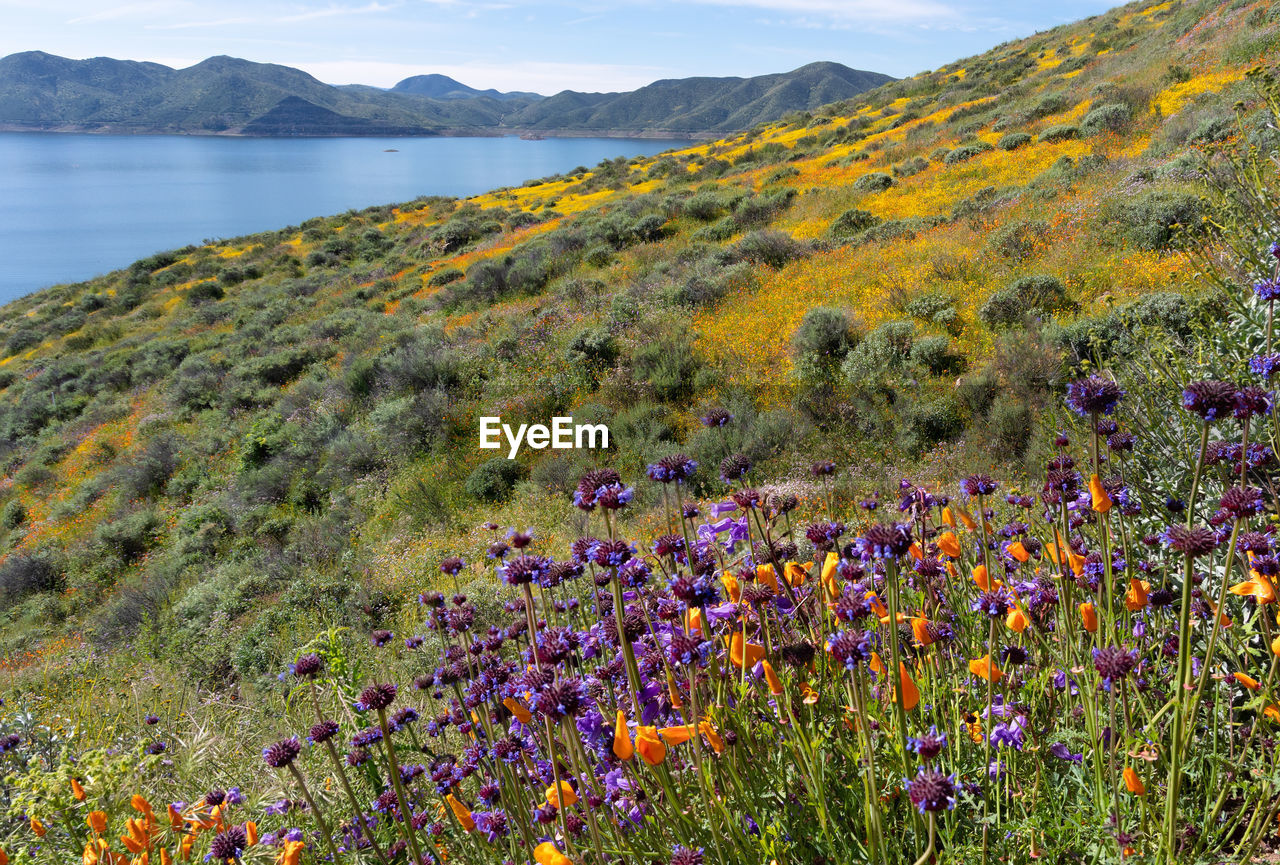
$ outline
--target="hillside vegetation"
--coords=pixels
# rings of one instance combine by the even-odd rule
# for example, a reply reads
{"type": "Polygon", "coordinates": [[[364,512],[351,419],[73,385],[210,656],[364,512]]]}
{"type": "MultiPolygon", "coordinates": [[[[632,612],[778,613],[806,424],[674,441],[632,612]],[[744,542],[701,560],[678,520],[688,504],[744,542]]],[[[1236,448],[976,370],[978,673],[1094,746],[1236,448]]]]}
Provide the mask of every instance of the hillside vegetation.
{"type": "Polygon", "coordinates": [[[330,86],[297,69],[218,55],[179,70],[155,63],[99,58],[74,60],[32,50],[0,58],[0,128],[22,131],[227,134],[282,136],[378,135],[395,136],[448,134],[493,135],[532,130],[545,133],[708,137],[714,133],[730,133],[863,92],[892,78],[831,63],[813,63],[789,72],[745,78],[694,78],[658,81],[625,94],[564,91],[548,98],[535,93],[480,91],[440,75],[412,76],[388,90],[362,85],[330,86]]]}
{"type": "MultiPolygon", "coordinates": [[[[813,637],[834,638],[823,600],[867,589],[899,603],[875,570],[938,562],[900,600],[923,620],[954,615],[951,649],[873,622],[879,676],[903,652],[928,694],[922,705],[950,734],[957,772],[986,779],[982,708],[990,725],[996,621],[969,603],[989,591],[988,566],[1025,600],[1042,549],[1070,538],[1070,556],[1047,552],[1065,603],[1009,627],[1017,650],[1044,653],[1004,688],[1052,725],[1091,649],[1120,647],[1137,625],[1118,606],[1128,581],[1167,591],[1154,627],[1172,624],[1174,592],[1181,592],[1180,629],[1144,642],[1125,749],[1102,749],[1102,692],[1081,688],[1087,722],[1055,742],[1065,748],[1075,824],[1064,830],[1053,800],[962,790],[963,808],[938,824],[958,862],[1057,834],[1061,861],[1117,861],[1131,841],[1167,860],[1260,845],[1275,792],[1217,782],[1224,751],[1195,750],[1198,696],[1232,671],[1191,665],[1187,621],[1211,622],[1237,560],[1235,535],[1266,506],[1212,524],[1232,534],[1213,608],[1161,542],[1157,522],[1209,520],[1208,485],[1234,485],[1233,427],[1206,463],[1211,417],[1177,422],[1179,388],[1197,378],[1239,378],[1253,352],[1273,359],[1270,308],[1240,299],[1273,263],[1261,239],[1280,237],[1274,206],[1279,12],[1266,2],[1136,3],[733,137],[655,156],[602,163],[464,200],[439,197],[310,220],[299,227],[199,245],[138,261],[124,271],[31,295],[0,310],[0,759],[8,729],[27,776],[0,796],[0,837],[27,839],[32,811],[68,783],[69,755],[92,752],[94,776],[117,797],[131,785],[207,809],[197,787],[243,787],[256,806],[299,791],[263,776],[256,752],[313,710],[286,672],[302,650],[317,650],[327,663],[325,705],[344,721],[369,725],[367,700],[355,706],[361,687],[466,667],[465,640],[493,628],[471,654],[509,668],[526,623],[538,628],[532,594],[502,588],[493,572],[531,526],[538,552],[561,554],[582,535],[678,542],[672,529],[719,536],[677,516],[735,493],[732,509],[761,509],[720,563],[756,592],[773,566],[772,604],[783,594],[777,572],[814,607],[796,619],[742,613],[752,644],[718,632],[728,682],[686,699],[715,698],[719,724],[751,738],[773,712],[774,680],[749,682],[742,653],[813,637]],[[609,424],[609,453],[525,449],[513,461],[477,447],[479,417],[545,424],[554,415],[609,424]],[[1099,453],[1113,433],[1095,409],[1084,432],[1062,407],[1066,384],[1098,369],[1125,369],[1125,436],[1116,441],[1117,476],[1099,453]],[[1106,828],[1108,799],[1136,771],[1154,791],[1158,778],[1192,778],[1182,808],[1204,805],[1188,835],[1178,823],[1178,795],[1162,819],[1147,799],[1132,799],[1123,830],[1106,828]],[[923,549],[843,547],[791,514],[862,524],[906,518],[923,549]],[[572,505],[587,470],[607,464],[634,487],[609,521],[572,505]],[[685,453],[680,484],[639,482],[674,451],[685,453]],[[1045,499],[1048,524],[1019,484],[1079,496],[1068,516],[1065,498],[1045,499]],[[975,473],[955,498],[979,517],[956,516],[932,495],[975,473]],[[982,519],[992,473],[1009,508],[982,519]],[[380,651],[429,625],[437,634],[406,649],[380,651]],[[1007,838],[977,814],[1018,821],[1007,838]],[[723,686],[760,702],[725,704],[723,686]]],[[[655,860],[672,838],[706,847],[709,861],[816,861],[868,844],[874,854],[901,826],[912,843],[884,861],[910,861],[935,848],[932,819],[903,801],[898,780],[928,768],[907,753],[906,679],[889,689],[820,655],[813,690],[797,664],[783,686],[814,737],[790,750],[765,737],[756,744],[778,764],[706,791],[702,766],[683,792],[774,803],[783,831],[688,827],[653,814],[644,832],[610,839],[655,860]],[[842,713],[866,699],[884,732],[865,747],[886,762],[863,790],[863,729],[842,713]],[[830,741],[848,784],[828,804],[806,772],[825,765],[830,741]]],[[[1265,578],[1234,594],[1249,595],[1245,631],[1226,632],[1230,664],[1269,693],[1265,578]]],[[[1243,680],[1241,696],[1212,689],[1232,763],[1254,753],[1258,712],[1275,710],[1243,680]]],[[[620,706],[638,674],[612,649],[576,672],[594,679],[620,706]]],[[[1036,790],[1068,789],[1022,762],[996,756],[995,778],[1036,790]]],[[[563,587],[538,599],[554,628],[578,626],[580,599],[563,587]]],[[[490,848],[462,835],[462,861],[485,861],[525,838],[524,827],[490,848]]],[[[646,622],[588,620],[584,647],[646,622]]],[[[655,615],[673,601],[660,574],[676,553],[652,555],[655,615]]],[[[372,766],[364,772],[382,807],[394,793],[372,766]]],[[[655,711],[675,726],[679,683],[655,711]]],[[[16,848],[30,863],[60,861],[36,845],[16,848]]],[[[640,659],[650,677],[665,657],[660,645],[640,659]]],[[[457,676],[421,680],[438,699],[457,676]]],[[[65,831],[78,857],[85,819],[65,831]]],[[[471,728],[460,708],[436,725],[471,728]]],[[[620,594],[619,561],[600,566],[620,594]]]]}
{"type": "Polygon", "coordinates": [[[615,446],[606,461],[630,476],[678,444],[701,464],[690,488],[701,496],[720,492],[719,462],[741,450],[768,476],[801,490],[814,447],[848,467],[841,485],[855,499],[921,458],[936,477],[995,463],[1013,466],[1055,426],[1047,407],[1070,365],[1127,348],[1119,324],[1128,318],[1183,331],[1207,309],[1176,239],[1200,230],[1199,150],[1230,135],[1275,147],[1245,73],[1275,52],[1279,14],[1262,4],[1165,3],[1122,8],[768,127],[649,159],[617,160],[466,200],[430,199],[311,220],[299,227],[160,254],[95,281],[41,291],[6,307],[0,320],[0,421],[6,453],[0,631],[9,666],[60,636],[106,644],[133,638],[211,685],[273,675],[293,647],[284,626],[377,622],[419,587],[446,541],[481,554],[488,535],[474,528],[497,502],[508,524],[530,524],[546,503],[562,499],[599,454],[525,449],[514,462],[477,448],[479,416],[498,415],[512,425],[563,415],[611,425],[615,446]],[[735,416],[730,436],[700,422],[714,408],[735,416]]]}
{"type": "Polygon", "coordinates": [[[614,160],[464,200],[426,198],[159,254],[93,281],[41,291],[0,310],[0,547],[0,864],[240,862],[739,863],[1245,862],[1276,853],[1280,640],[1273,637],[1277,519],[1274,302],[1280,298],[1280,11],[1267,2],[1136,3],[729,138],[645,158],[614,160]],[[609,452],[523,449],[514,461],[478,447],[479,417],[496,415],[512,426],[565,415],[612,428],[609,452]]]}
{"type": "Polygon", "coordinates": [[[1245,72],[1275,53],[1280,14],[1263,4],[1165,3],[1125,7],[747,134],[646,159],[617,160],[466,200],[430,199],[311,220],[301,226],[157,255],[95,281],[41,291],[6,307],[0,320],[0,421],[5,451],[2,645],[11,665],[59,634],[108,643],[149,632],[150,644],[209,684],[273,674],[291,647],[282,624],[323,619],[378,621],[420,583],[445,539],[479,549],[478,507],[504,501],[513,524],[565,494],[597,454],[525,449],[514,462],[477,449],[478,416],[497,415],[513,425],[563,415],[611,424],[615,446],[607,461],[631,476],[678,443],[702,465],[691,486],[698,495],[718,493],[720,459],[742,450],[770,477],[800,485],[814,443],[855,471],[844,482],[858,496],[921,455],[938,475],[972,464],[1014,464],[1054,423],[1037,424],[1067,365],[1125,348],[1118,323],[1127,318],[1183,330],[1204,308],[1176,238],[1201,229],[1198,151],[1231,135],[1275,146],[1245,72]],[[715,407],[736,417],[727,439],[699,422],[715,407]]]}

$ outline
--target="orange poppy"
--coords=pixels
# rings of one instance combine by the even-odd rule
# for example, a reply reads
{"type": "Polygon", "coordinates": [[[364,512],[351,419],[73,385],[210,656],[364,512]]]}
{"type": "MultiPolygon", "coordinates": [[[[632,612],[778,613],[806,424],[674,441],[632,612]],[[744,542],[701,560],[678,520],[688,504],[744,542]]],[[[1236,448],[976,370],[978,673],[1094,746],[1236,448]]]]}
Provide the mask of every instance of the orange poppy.
{"type": "Polygon", "coordinates": [[[446,800],[455,816],[464,829],[469,832],[474,831],[476,825],[474,819],[470,810],[451,793],[446,796],[446,800]]]}
{"type": "Polygon", "coordinates": [[[756,571],[756,578],[757,582],[770,588],[776,594],[780,594],[781,592],[773,566],[770,564],[766,565],[758,565],[756,571]]]}
{"type": "Polygon", "coordinates": [[[946,532],[938,537],[937,542],[940,551],[951,558],[959,558],[961,554],[961,548],[957,536],[952,532],[946,532]]]}
{"type": "Polygon", "coordinates": [[[95,810],[86,817],[86,822],[93,832],[99,835],[104,834],[107,828],[107,817],[106,813],[100,810],[95,810]]]}
{"type": "Polygon", "coordinates": [[[900,688],[895,689],[894,700],[900,700],[905,710],[910,712],[919,704],[920,694],[918,688],[909,674],[904,664],[900,661],[900,688]]]}
{"type": "Polygon", "coordinates": [[[546,787],[545,795],[548,805],[559,808],[566,808],[571,807],[580,800],[570,783],[562,780],[558,784],[559,789],[554,785],[546,787]]]}
{"type": "Polygon", "coordinates": [[[617,711],[613,749],[614,753],[620,760],[628,761],[635,755],[629,733],[625,714],[620,710],[617,711]]]}
{"type": "Polygon", "coordinates": [[[1145,795],[1147,791],[1143,782],[1135,770],[1131,767],[1126,767],[1123,772],[1123,776],[1126,787],[1130,793],[1139,796],[1145,795]]]}
{"type": "Polygon", "coordinates": [[[249,846],[255,845],[258,841],[259,836],[258,829],[254,821],[247,821],[245,825],[247,844],[249,846]]]}
{"type": "Polygon", "coordinates": [[[910,620],[914,638],[920,646],[929,646],[934,640],[928,629],[928,620],[922,616],[914,617],[910,620]]]}
{"type": "Polygon", "coordinates": [[[765,679],[771,692],[775,696],[779,696],[783,694],[784,690],[781,682],[770,662],[765,659],[762,664],[765,679]]]}
{"type": "Polygon", "coordinates": [[[637,726],[634,748],[646,763],[652,766],[660,764],[665,760],[666,746],[658,735],[656,727],[652,726],[637,726]]]}
{"type": "Polygon", "coordinates": [[[868,591],[863,596],[870,601],[870,608],[878,617],[883,618],[888,617],[888,612],[887,608],[875,592],[868,591]]]}
{"type": "Polygon", "coordinates": [[[73,777],[69,779],[73,797],[78,801],[84,801],[86,797],[86,794],[81,784],[76,778],[73,777]]]}
{"type": "Polygon", "coordinates": [[[1125,607],[1131,612],[1135,612],[1144,608],[1148,605],[1148,593],[1151,585],[1146,581],[1131,578],[1129,588],[1125,595],[1125,607]]]}
{"type": "Polygon", "coordinates": [[[1249,675],[1238,672],[1232,674],[1235,680],[1244,688],[1255,691],[1261,689],[1261,683],[1249,675]]]}
{"type": "Polygon", "coordinates": [[[1089,488],[1091,496],[1092,508],[1095,512],[1105,513],[1111,509],[1112,505],[1112,501],[1102,484],[1098,474],[1095,473],[1091,475],[1089,483],[1089,488]]]}
{"type": "Polygon", "coordinates": [[[1024,563],[1028,561],[1030,556],[1024,544],[1020,541],[1016,541],[1008,545],[1006,550],[1013,558],[1019,562],[1024,563]]]}
{"type": "Polygon", "coordinates": [[[699,731],[708,741],[717,754],[723,752],[725,746],[722,738],[714,728],[710,721],[701,721],[698,727],[699,731]]]}
{"type": "Polygon", "coordinates": [[[789,585],[794,588],[803,584],[807,580],[809,569],[813,568],[813,562],[802,564],[795,562],[788,562],[784,568],[784,577],[789,585]]]}
{"type": "Polygon", "coordinates": [[[523,724],[528,724],[532,719],[532,715],[526,706],[516,698],[508,697],[503,700],[503,705],[509,710],[515,718],[523,724]]]}
{"type": "Polygon", "coordinates": [[[685,619],[687,630],[691,633],[695,632],[699,634],[703,634],[702,618],[700,609],[696,607],[691,607],[686,610],[685,619]]]}
{"type": "Polygon", "coordinates": [[[33,833],[38,837],[42,837],[46,834],[47,830],[43,823],[37,817],[30,817],[30,827],[33,833]]]}
{"type": "Polygon", "coordinates": [[[825,583],[833,580],[838,568],[839,562],[839,555],[834,552],[828,552],[824,561],[821,572],[821,578],[825,583]]]}
{"type": "Polygon", "coordinates": [[[873,651],[869,664],[869,668],[874,672],[881,676],[886,675],[887,669],[878,653],[873,651]]]}
{"type": "Polygon", "coordinates": [[[573,865],[573,861],[560,852],[551,841],[539,843],[534,851],[534,858],[538,865],[573,865]]]}
{"type": "Polygon", "coordinates": [[[964,509],[958,506],[955,509],[958,514],[961,522],[968,531],[974,531],[977,526],[976,522],[970,514],[964,509]]]}
{"type": "Polygon", "coordinates": [[[721,576],[721,580],[731,601],[735,603],[740,602],[741,596],[741,589],[740,584],[736,577],[726,571],[721,576]]]}
{"type": "Polygon", "coordinates": [[[693,737],[694,733],[694,728],[689,725],[677,725],[665,727],[658,731],[661,737],[667,745],[672,746],[683,744],[693,737]]]}
{"type": "Polygon", "coordinates": [[[276,860],[277,865],[300,865],[302,852],[305,848],[304,842],[298,841],[286,840],[276,860]]]}
{"type": "Polygon", "coordinates": [[[1091,633],[1096,633],[1098,626],[1098,619],[1096,611],[1092,603],[1086,602],[1078,605],[1079,610],[1082,620],[1084,629],[1091,633]]]}
{"type": "Polygon", "coordinates": [[[991,590],[991,583],[989,578],[988,571],[985,565],[978,565],[974,567],[972,575],[974,581],[981,590],[986,592],[991,590]]]}
{"type": "Polygon", "coordinates": [[[998,682],[1003,676],[1003,672],[996,666],[989,653],[981,658],[974,660],[970,660],[968,664],[970,672],[974,675],[994,683],[998,682]]]}
{"type": "Polygon", "coordinates": [[[1030,620],[1026,613],[1016,604],[1011,607],[1006,617],[1006,626],[1011,630],[1017,633],[1021,633],[1030,625],[1030,620]]]}
{"type": "Polygon", "coordinates": [[[666,675],[670,699],[674,708],[678,709],[683,708],[684,704],[680,695],[678,687],[673,675],[668,671],[666,675]]]}
{"type": "Polygon", "coordinates": [[[956,522],[952,511],[949,506],[943,508],[941,518],[944,524],[954,529],[956,526],[956,522]]]}
{"type": "Polygon", "coordinates": [[[1255,571],[1250,571],[1250,579],[1230,587],[1229,591],[1235,595],[1253,597],[1258,603],[1263,604],[1275,603],[1277,598],[1275,590],[1271,582],[1264,576],[1255,571]]]}
{"type": "Polygon", "coordinates": [[[745,662],[746,666],[752,667],[764,657],[764,646],[746,642],[742,632],[738,630],[729,639],[729,654],[731,663],[737,667],[743,667],[745,662]]]}

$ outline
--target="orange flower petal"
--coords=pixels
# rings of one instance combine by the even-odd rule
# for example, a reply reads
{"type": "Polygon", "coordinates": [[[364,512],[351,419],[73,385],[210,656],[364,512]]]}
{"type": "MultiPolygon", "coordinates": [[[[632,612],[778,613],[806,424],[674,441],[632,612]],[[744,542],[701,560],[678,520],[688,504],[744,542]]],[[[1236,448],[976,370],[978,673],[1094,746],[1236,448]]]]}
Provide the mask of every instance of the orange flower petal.
{"type": "Polygon", "coordinates": [[[613,749],[615,756],[624,761],[632,759],[634,752],[627,725],[625,714],[619,709],[616,718],[615,731],[613,749]]]}

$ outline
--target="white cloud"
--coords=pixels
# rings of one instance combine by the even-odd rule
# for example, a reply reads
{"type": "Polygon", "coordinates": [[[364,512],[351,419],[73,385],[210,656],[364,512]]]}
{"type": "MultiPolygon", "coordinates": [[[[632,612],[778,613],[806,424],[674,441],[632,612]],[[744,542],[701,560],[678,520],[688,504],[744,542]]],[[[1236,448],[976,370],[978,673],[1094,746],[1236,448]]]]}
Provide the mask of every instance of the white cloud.
{"type": "Polygon", "coordinates": [[[374,1],[364,6],[357,7],[331,6],[323,9],[314,10],[283,16],[273,19],[274,23],[294,23],[343,15],[357,15],[390,11],[401,4],[393,4],[385,5],[374,1]]]}
{"type": "Polygon", "coordinates": [[[143,29],[160,31],[169,30],[177,30],[233,26],[258,23],[257,19],[243,17],[239,18],[227,18],[212,20],[200,20],[162,24],[153,24],[145,25],[143,29]]]}
{"type": "Polygon", "coordinates": [[[144,2],[131,3],[75,17],[69,20],[68,24],[94,23],[110,21],[139,16],[148,16],[176,11],[186,5],[170,0],[144,0],[144,2]]]}
{"type": "Polygon", "coordinates": [[[691,2],[703,5],[756,8],[799,16],[820,16],[845,22],[870,21],[927,21],[940,18],[954,19],[958,14],[957,10],[943,3],[932,0],[691,0],[691,2]]]}

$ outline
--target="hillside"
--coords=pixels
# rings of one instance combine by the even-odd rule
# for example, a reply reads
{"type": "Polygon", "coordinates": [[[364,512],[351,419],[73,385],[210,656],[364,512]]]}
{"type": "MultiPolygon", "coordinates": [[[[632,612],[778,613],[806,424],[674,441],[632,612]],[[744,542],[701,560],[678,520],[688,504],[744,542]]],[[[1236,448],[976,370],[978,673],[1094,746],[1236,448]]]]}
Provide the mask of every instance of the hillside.
{"type": "MultiPolygon", "coordinates": [[[[650,157],[612,161],[473,197],[391,204],[153,256],[111,275],[42,291],[0,308],[0,698],[0,851],[15,865],[137,861],[349,862],[736,863],[1220,862],[1275,858],[1277,496],[1274,303],[1280,299],[1280,11],[1267,2],[1144,0],[744,132],[650,157]],[[515,459],[478,447],[482,416],[514,426],[568,416],[611,428],[609,451],[522,448],[515,459]]],[[[161,69],[106,66],[101,75],[166,76],[161,69]]],[[[273,116],[283,126],[313,110],[291,101],[273,116]]]]}
{"type": "MultiPolygon", "coordinates": [[[[887,843],[884,861],[910,863],[937,841],[964,863],[1017,858],[1042,843],[1058,861],[1119,861],[1140,847],[1177,863],[1199,850],[1256,849],[1274,824],[1272,772],[1271,535],[1241,527],[1275,511],[1269,477],[1278,433],[1266,392],[1183,386],[1248,370],[1248,357],[1276,367],[1269,306],[1241,298],[1275,263],[1280,12],[1265,2],[1139,2],[723,139],[540,179],[464,200],[431,197],[153,256],[99,279],[42,291],[0,309],[0,434],[5,451],[0,544],[0,731],[41,745],[40,770],[0,791],[0,838],[38,865],[61,861],[32,842],[36,804],[71,800],[69,753],[96,747],[82,772],[112,779],[113,819],[134,814],[126,789],[189,805],[240,787],[273,831],[320,821],[297,804],[293,775],[264,773],[259,748],[313,724],[321,702],[294,663],[314,650],[328,667],[321,695],[380,814],[405,807],[399,786],[381,780],[369,683],[400,680],[399,704],[424,707],[399,740],[432,765],[385,770],[415,783],[459,862],[527,861],[535,815],[603,860],[598,833],[635,861],[674,861],[672,837],[705,848],[707,861],[854,861],[887,843]],[[611,427],[609,452],[523,449],[515,460],[477,446],[480,416],[516,425],[565,416],[611,427]],[[580,731],[611,778],[609,819],[557,814],[557,737],[580,731]],[[921,810],[902,790],[931,724],[944,729],[965,787],[921,810]],[[652,796],[629,798],[627,757],[627,716],[662,726],[672,769],[642,776],[652,796]],[[568,561],[534,585],[499,570],[529,529],[537,552],[560,556],[582,536],[603,594],[568,561]],[[496,776],[529,763],[537,815],[502,774],[503,832],[469,832],[465,820],[498,821],[479,762],[496,776]],[[573,505],[585,471],[606,464],[625,481],[609,518],[573,505]],[[676,579],[684,536],[715,539],[741,528],[697,558],[700,578],[676,579]],[[485,757],[489,722],[512,725],[513,764],[485,757]],[[607,707],[607,728],[551,714],[588,697],[607,707]],[[1267,187],[1222,210],[1213,183],[1267,187]],[[626,571],[640,608],[625,614],[620,558],[645,564],[626,571]],[[1127,371],[1120,386],[1077,381],[1097,369],[1127,371]],[[563,665],[556,694],[528,663],[563,665]],[[1217,151],[1254,152],[1247,172],[1217,151]],[[682,484],[660,484],[677,451],[682,484]],[[731,800],[744,816],[723,820],[714,803],[731,800]],[[739,743],[722,761],[717,729],[739,743]],[[1016,827],[985,832],[981,813],[1016,827]],[[1108,426],[1122,398],[1124,429],[1108,426]]],[[[560,753],[586,800],[596,792],[585,749],[560,753]]],[[[314,785],[332,809],[348,807],[334,775],[314,785]]],[[[90,844],[80,815],[48,834],[90,844]]],[[[633,749],[658,750],[657,728],[640,726],[633,749]]],[[[315,779],[325,752],[318,746],[299,759],[315,779]]],[[[218,820],[202,812],[200,846],[218,820]]]]}
{"type": "MultiPolygon", "coordinates": [[[[181,662],[210,683],[270,672],[290,646],[273,634],[284,619],[314,617],[300,599],[337,579],[345,615],[386,615],[445,542],[484,546],[484,535],[468,532],[496,499],[508,524],[525,524],[543,503],[563,496],[593,454],[526,450],[512,463],[477,448],[477,417],[494,414],[513,424],[563,415],[610,422],[617,443],[609,461],[631,475],[677,444],[702,464],[692,489],[713,494],[722,457],[741,448],[769,475],[799,485],[815,443],[857,469],[846,488],[881,482],[921,456],[941,475],[990,459],[964,441],[997,441],[1012,463],[1044,442],[1040,418],[1069,358],[1112,349],[1120,313],[1183,328],[1194,315],[1195,275],[1173,247],[1179,225],[1199,224],[1196,154],[1208,143],[1236,133],[1235,101],[1257,104],[1244,72],[1275,54],[1277,17],[1261,6],[1232,9],[1207,2],[1135,6],[1030,38],[731,139],[527,183],[467,200],[432,199],[312,221],[271,233],[155,256],[98,280],[42,291],[7,306],[0,317],[0,422],[6,453],[0,628],[4,656],[16,657],[64,634],[105,642],[131,638],[144,623],[168,644],[203,643],[204,651],[181,662]],[[698,418],[720,405],[738,418],[729,439],[702,428],[698,418]],[[258,596],[283,602],[254,616],[258,596]]],[[[1243,134],[1274,140],[1246,109],[1243,134]]]]}
{"type": "Polygon", "coordinates": [[[477,90],[440,75],[414,76],[387,90],[357,85],[334,87],[293,68],[217,56],[180,71],[158,64],[100,58],[77,61],[34,51],[0,57],[0,129],[17,130],[274,135],[383,135],[498,134],[537,129],[541,133],[703,135],[738,131],[834,100],[849,98],[891,78],[830,63],[811,64],[793,72],[749,78],[693,79],[657,82],[629,94],[590,94],[567,91],[549,98],[530,93],[477,90]]]}

